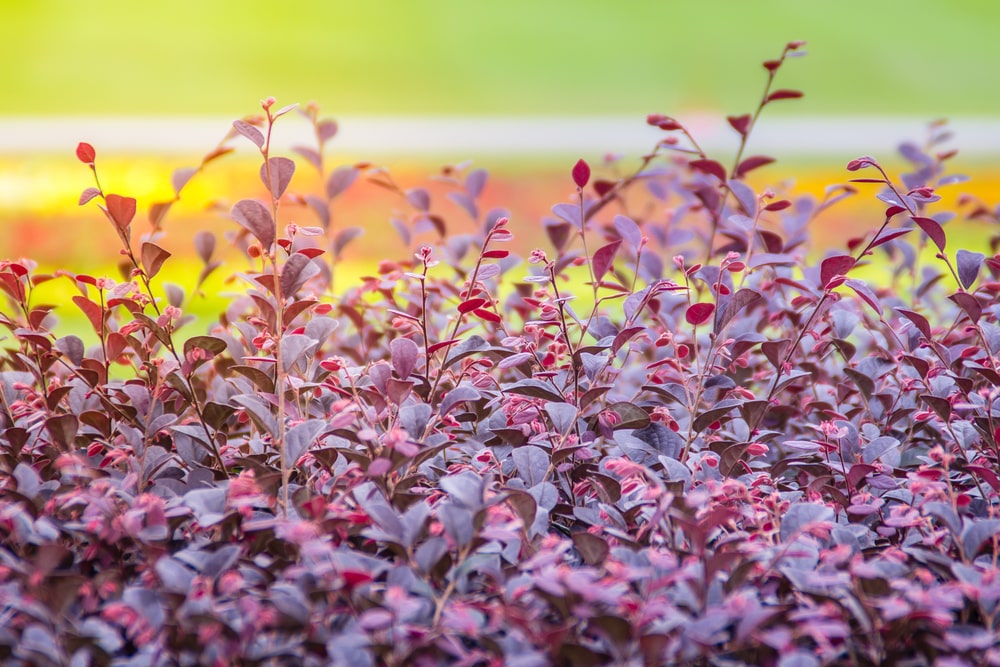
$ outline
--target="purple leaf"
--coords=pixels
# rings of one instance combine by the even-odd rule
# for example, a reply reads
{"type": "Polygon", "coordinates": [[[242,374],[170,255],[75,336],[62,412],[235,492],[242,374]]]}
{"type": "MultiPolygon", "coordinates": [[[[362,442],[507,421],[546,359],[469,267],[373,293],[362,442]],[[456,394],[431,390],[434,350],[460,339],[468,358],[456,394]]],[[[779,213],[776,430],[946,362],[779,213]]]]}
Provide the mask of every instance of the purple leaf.
{"type": "Polygon", "coordinates": [[[854,279],[848,279],[844,283],[853,290],[874,310],[881,316],[882,314],[882,308],[879,299],[864,282],[854,279]]]}
{"type": "Polygon", "coordinates": [[[406,199],[410,205],[419,210],[425,212],[429,211],[431,204],[430,196],[427,190],[423,188],[412,188],[406,191],[406,199]]]}
{"type": "Polygon", "coordinates": [[[398,378],[404,380],[409,378],[416,365],[419,355],[419,349],[416,343],[410,339],[401,337],[393,339],[390,343],[390,359],[392,367],[398,378]]]}
{"type": "Polygon", "coordinates": [[[321,144],[324,144],[334,137],[337,133],[339,128],[337,122],[331,119],[327,119],[318,123],[316,130],[321,144]]]}
{"type": "Polygon", "coordinates": [[[613,221],[614,226],[618,234],[634,248],[638,249],[642,240],[642,234],[638,225],[630,218],[624,215],[616,215],[613,221]]]}
{"type": "Polygon", "coordinates": [[[216,244],[216,236],[207,230],[202,230],[197,232],[194,238],[194,244],[197,254],[204,264],[208,264],[212,257],[216,244]]]}
{"type": "Polygon", "coordinates": [[[472,197],[478,197],[481,193],[487,181],[488,173],[485,169],[477,169],[470,172],[466,178],[465,183],[465,191],[472,197]]]}
{"type": "Polygon", "coordinates": [[[243,120],[238,120],[233,122],[233,126],[237,132],[251,141],[259,148],[263,147],[265,140],[264,136],[259,129],[243,120]]]}
{"type": "Polygon", "coordinates": [[[298,252],[291,255],[281,269],[280,285],[283,297],[287,298],[292,296],[300,289],[303,284],[320,273],[319,267],[307,256],[298,252]]]}
{"type": "Polygon", "coordinates": [[[358,227],[349,227],[340,231],[335,237],[333,245],[333,251],[335,256],[339,256],[342,251],[349,243],[363,234],[364,230],[358,227]]]}
{"type": "Polygon", "coordinates": [[[265,186],[275,199],[280,198],[287,188],[294,173],[295,169],[295,163],[290,159],[283,157],[276,157],[268,159],[267,163],[261,165],[260,173],[260,177],[265,186]],[[268,176],[270,176],[270,184],[268,181],[268,176]]]}
{"type": "Polygon", "coordinates": [[[963,249],[959,249],[956,254],[957,270],[960,281],[964,289],[970,289],[977,279],[985,256],[981,253],[973,252],[963,249]]]}
{"type": "Polygon", "coordinates": [[[734,179],[730,179],[727,183],[729,188],[741,206],[751,218],[756,215],[757,203],[757,198],[752,188],[742,181],[734,179]]]}
{"type": "Polygon", "coordinates": [[[269,251],[275,240],[275,224],[270,212],[265,206],[258,201],[249,199],[239,201],[233,206],[231,214],[235,221],[256,237],[265,251],[269,251]]]}
{"type": "Polygon", "coordinates": [[[357,179],[360,174],[359,170],[351,166],[344,166],[336,169],[329,175],[325,187],[327,198],[331,200],[337,197],[349,188],[357,179]]]}

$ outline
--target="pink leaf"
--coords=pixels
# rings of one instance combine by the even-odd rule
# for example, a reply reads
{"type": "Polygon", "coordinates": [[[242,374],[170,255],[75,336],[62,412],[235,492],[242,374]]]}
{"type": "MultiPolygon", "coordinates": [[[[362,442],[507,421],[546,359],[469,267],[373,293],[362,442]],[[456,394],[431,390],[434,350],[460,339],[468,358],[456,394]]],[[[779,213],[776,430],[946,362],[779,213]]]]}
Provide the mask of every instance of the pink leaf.
{"type": "Polygon", "coordinates": [[[710,319],[715,309],[714,303],[695,303],[688,308],[685,314],[685,318],[688,323],[697,326],[704,323],[710,319]]]}
{"type": "Polygon", "coordinates": [[[575,165],[572,170],[572,176],[575,183],[581,189],[585,187],[589,181],[591,173],[589,165],[581,158],[575,165]]]}
{"type": "Polygon", "coordinates": [[[100,192],[97,188],[93,187],[89,187],[82,192],[79,199],[79,205],[82,206],[84,205],[100,194],[100,192]]]}
{"type": "Polygon", "coordinates": [[[181,191],[192,177],[197,173],[198,169],[188,167],[190,168],[180,168],[174,171],[172,175],[172,184],[175,194],[179,195],[181,191]]]}
{"type": "Polygon", "coordinates": [[[913,221],[924,231],[940,251],[944,252],[946,244],[946,235],[939,223],[931,218],[923,217],[912,217],[913,221]]]}
{"type": "Polygon", "coordinates": [[[595,280],[599,282],[611,267],[615,256],[622,242],[620,239],[608,244],[598,249],[594,254],[592,260],[592,266],[595,280]]]}

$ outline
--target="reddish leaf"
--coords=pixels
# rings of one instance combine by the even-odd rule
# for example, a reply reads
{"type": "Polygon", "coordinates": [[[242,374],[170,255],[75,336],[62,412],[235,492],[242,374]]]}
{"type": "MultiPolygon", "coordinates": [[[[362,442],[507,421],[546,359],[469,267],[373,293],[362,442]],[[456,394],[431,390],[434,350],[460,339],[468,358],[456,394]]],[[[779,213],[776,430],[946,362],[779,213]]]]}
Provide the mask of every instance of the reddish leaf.
{"type": "Polygon", "coordinates": [[[585,187],[589,181],[591,173],[589,165],[581,158],[575,165],[572,170],[572,177],[576,185],[581,189],[585,187]]]}
{"type": "Polygon", "coordinates": [[[748,130],[751,119],[751,114],[744,114],[739,116],[728,116],[727,121],[741,136],[745,136],[748,130]]]}
{"type": "Polygon", "coordinates": [[[838,255],[824,259],[821,266],[820,286],[826,289],[833,278],[839,275],[844,277],[854,265],[855,261],[853,257],[846,255],[838,255]]]}
{"type": "Polygon", "coordinates": [[[924,337],[929,340],[931,339],[931,330],[929,322],[923,315],[907,309],[897,308],[896,311],[905,317],[914,324],[924,337]]]}
{"type": "Polygon", "coordinates": [[[255,200],[241,200],[234,205],[231,213],[234,220],[254,235],[261,244],[265,251],[269,251],[275,240],[275,224],[270,212],[259,202],[255,200]]]}
{"type": "Polygon", "coordinates": [[[134,216],[136,211],[136,199],[129,197],[124,197],[114,194],[110,194],[106,196],[107,210],[112,219],[119,228],[123,230],[128,227],[134,216]]]}
{"type": "Polygon", "coordinates": [[[735,178],[741,178],[750,171],[775,162],[775,159],[767,156],[759,155],[749,157],[740,162],[735,173],[735,178]]]}
{"type": "Polygon", "coordinates": [[[615,182],[606,180],[598,180],[594,182],[594,189],[599,197],[603,197],[613,190],[616,184],[615,182]]]}
{"type": "Polygon", "coordinates": [[[716,161],[707,159],[698,159],[690,162],[689,166],[694,169],[703,173],[714,175],[721,181],[726,181],[726,170],[721,164],[716,161]]]}
{"type": "Polygon", "coordinates": [[[295,164],[291,159],[283,157],[276,157],[268,159],[267,163],[261,165],[260,172],[260,177],[265,186],[274,198],[280,198],[287,188],[294,173],[295,169],[295,164]],[[270,184],[268,181],[268,175],[270,178],[270,184]]]}
{"type": "Polygon", "coordinates": [[[505,250],[490,250],[482,253],[482,257],[485,259],[503,259],[509,256],[509,251],[505,250]]]}
{"type": "Polygon", "coordinates": [[[871,247],[874,248],[882,245],[900,236],[902,236],[914,230],[910,229],[898,229],[896,230],[889,230],[881,235],[873,241],[871,247]]]}
{"type": "Polygon", "coordinates": [[[471,298],[458,305],[458,311],[463,314],[470,312],[479,308],[486,304],[486,299],[480,298],[471,298]]]}
{"type": "Polygon", "coordinates": [[[173,202],[169,201],[167,202],[158,202],[151,205],[149,212],[149,219],[151,224],[154,228],[159,229],[162,221],[172,206],[173,202]]]}
{"type": "Polygon", "coordinates": [[[710,319],[715,309],[714,303],[695,303],[688,308],[685,314],[685,318],[688,323],[697,326],[704,323],[710,319]]]}
{"type": "Polygon", "coordinates": [[[453,345],[461,341],[461,339],[451,339],[439,342],[432,345],[428,348],[428,354],[433,354],[440,349],[453,345]]]}
{"type": "Polygon", "coordinates": [[[159,271],[164,263],[171,255],[169,252],[154,244],[149,242],[144,242],[141,247],[141,261],[146,274],[149,278],[153,278],[159,271]]]}
{"type": "Polygon", "coordinates": [[[76,155],[80,161],[86,164],[93,164],[96,158],[96,152],[92,145],[81,141],[76,148],[76,155]]]}
{"type": "Polygon", "coordinates": [[[923,230],[934,243],[940,251],[944,251],[946,244],[946,235],[939,223],[931,218],[923,217],[912,217],[913,221],[923,230]]]}
{"type": "Polygon", "coordinates": [[[763,210],[774,212],[783,210],[788,208],[791,206],[791,202],[787,200],[779,200],[771,203],[765,206],[763,210]]]}
{"type": "Polygon", "coordinates": [[[83,312],[94,329],[97,334],[101,335],[103,327],[103,312],[100,306],[96,303],[81,295],[74,295],[72,300],[83,312]]]}
{"type": "Polygon", "coordinates": [[[778,100],[789,99],[795,99],[803,97],[803,92],[796,90],[784,89],[780,89],[773,92],[766,98],[766,102],[770,102],[778,100]]]}
{"type": "Polygon", "coordinates": [[[976,297],[966,292],[958,292],[947,297],[959,306],[968,316],[973,323],[977,323],[982,314],[982,306],[976,297]]]}
{"type": "Polygon", "coordinates": [[[595,280],[600,281],[613,264],[614,258],[622,242],[620,238],[600,248],[593,254],[592,265],[595,280]]]}
{"type": "MultiPolygon", "coordinates": [[[[857,171],[861,169],[873,166],[878,166],[877,160],[869,156],[862,156],[849,162],[846,168],[849,171],[857,171]]],[[[880,180],[879,180],[873,182],[883,182],[885,181],[880,180]]]]}
{"type": "Polygon", "coordinates": [[[491,311],[483,309],[477,309],[473,311],[475,315],[484,320],[495,323],[501,323],[502,321],[501,317],[495,313],[491,311]]]}

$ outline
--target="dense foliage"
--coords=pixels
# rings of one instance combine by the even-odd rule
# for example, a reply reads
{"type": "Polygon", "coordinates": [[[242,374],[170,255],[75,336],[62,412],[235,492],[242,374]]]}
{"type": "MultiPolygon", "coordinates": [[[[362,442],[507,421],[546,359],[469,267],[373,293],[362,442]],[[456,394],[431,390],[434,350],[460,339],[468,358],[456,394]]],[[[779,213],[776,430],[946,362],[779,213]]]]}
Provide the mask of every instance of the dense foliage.
{"type": "MultiPolygon", "coordinates": [[[[29,260],[0,262],[0,283],[9,303],[0,318],[9,331],[0,378],[0,660],[20,665],[598,665],[999,664],[1000,378],[1000,256],[950,248],[946,230],[957,214],[935,209],[938,188],[962,180],[945,174],[944,129],[936,126],[927,147],[903,146],[913,170],[893,178],[870,156],[847,165],[871,185],[834,186],[823,201],[754,190],[745,177],[773,159],[742,154],[762,109],[802,93],[773,87],[775,75],[802,44],[793,43],[766,65],[767,87],[755,112],[727,119],[742,141],[730,168],[702,152],[681,121],[659,114],[646,119],[660,139],[629,175],[596,179],[582,159],[567,176],[576,194],[542,223],[548,244],[520,261],[504,245],[531,225],[481,208],[486,171],[450,167],[439,178],[452,203],[438,209],[428,188],[399,186],[385,170],[361,163],[328,171],[323,149],[337,127],[307,107],[318,144],[295,152],[321,174],[326,191],[308,195],[289,189],[297,163],[269,149],[274,122],[289,112],[266,99],[261,117],[243,119],[199,169],[247,139],[260,150],[264,199],[236,202],[230,242],[246,251],[245,289],[204,336],[185,333],[185,292],[155,278],[170,254],[159,245],[171,201],[152,206],[150,232],[135,238],[136,200],[102,189],[94,147],[81,143],[76,154],[96,178],[80,199],[100,207],[121,241],[125,278],[36,274],[29,260]],[[402,206],[394,225],[416,252],[411,259],[381,262],[377,275],[332,296],[333,269],[357,230],[333,225],[336,198],[359,178],[391,191],[402,206]],[[870,189],[886,206],[868,233],[836,249],[809,248],[810,229],[831,205],[857,189],[870,189]],[[97,343],[51,333],[55,314],[32,299],[35,285],[68,278],[97,343]],[[455,211],[476,220],[476,235],[448,233],[455,211]],[[293,203],[315,215],[315,227],[285,221],[293,203]]],[[[195,238],[206,276],[218,268],[213,235],[195,238]]],[[[1000,212],[970,201],[962,216],[997,221],[1000,212]]],[[[175,202],[197,168],[174,173],[175,202]]]]}

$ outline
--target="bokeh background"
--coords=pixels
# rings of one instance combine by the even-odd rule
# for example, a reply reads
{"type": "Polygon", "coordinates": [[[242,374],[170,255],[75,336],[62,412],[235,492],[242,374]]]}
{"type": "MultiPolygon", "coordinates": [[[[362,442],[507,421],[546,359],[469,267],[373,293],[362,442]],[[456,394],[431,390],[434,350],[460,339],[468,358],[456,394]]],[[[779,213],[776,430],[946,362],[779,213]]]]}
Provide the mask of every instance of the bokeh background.
{"type": "MultiPolygon", "coordinates": [[[[95,207],[77,208],[79,192],[91,184],[89,172],[72,154],[78,140],[94,143],[106,191],[138,197],[140,210],[171,195],[170,175],[177,167],[192,166],[226,133],[232,120],[259,111],[259,100],[273,94],[280,104],[314,101],[341,123],[340,134],[330,146],[333,164],[370,159],[387,166],[403,186],[421,185],[443,165],[469,160],[492,171],[486,203],[509,208],[528,245],[541,217],[571,190],[567,173],[578,157],[599,166],[606,147],[634,160],[660,136],[643,122],[648,112],[668,113],[703,129],[724,164],[732,158],[725,138],[713,139],[725,115],[752,111],[766,79],[760,62],[778,55],[788,40],[808,40],[808,56],[783,68],[778,87],[802,89],[806,97],[768,108],[752,151],[773,154],[780,162],[761,171],[761,184],[794,182],[799,191],[821,193],[827,185],[845,181],[844,160],[866,152],[894,165],[893,144],[904,139],[923,140],[923,125],[936,118],[951,118],[961,153],[954,166],[973,177],[963,188],[990,202],[996,201],[1000,50],[1000,4],[987,1],[828,2],[788,0],[678,2],[641,0],[547,2],[540,0],[310,1],[208,0],[149,3],[121,0],[3,2],[0,6],[0,257],[33,257],[44,266],[80,272],[114,272],[116,237],[95,207]],[[579,148],[547,140],[576,127],[579,148]],[[541,128],[541,139],[526,137],[524,127],[541,128]]],[[[176,255],[165,275],[183,285],[194,269],[190,239],[194,230],[209,229],[221,236],[235,225],[211,209],[261,192],[250,150],[214,164],[195,181],[172,213],[164,246],[176,255]]],[[[394,205],[378,187],[357,185],[337,213],[338,224],[358,224],[369,231],[349,255],[356,273],[406,249],[387,232],[394,205]]],[[[879,216],[873,193],[864,193],[869,208],[847,208],[844,220],[864,226],[879,216]]],[[[844,243],[844,229],[835,224],[817,232],[819,243],[844,243]]],[[[309,170],[302,164],[291,189],[309,190],[309,170]]]]}

